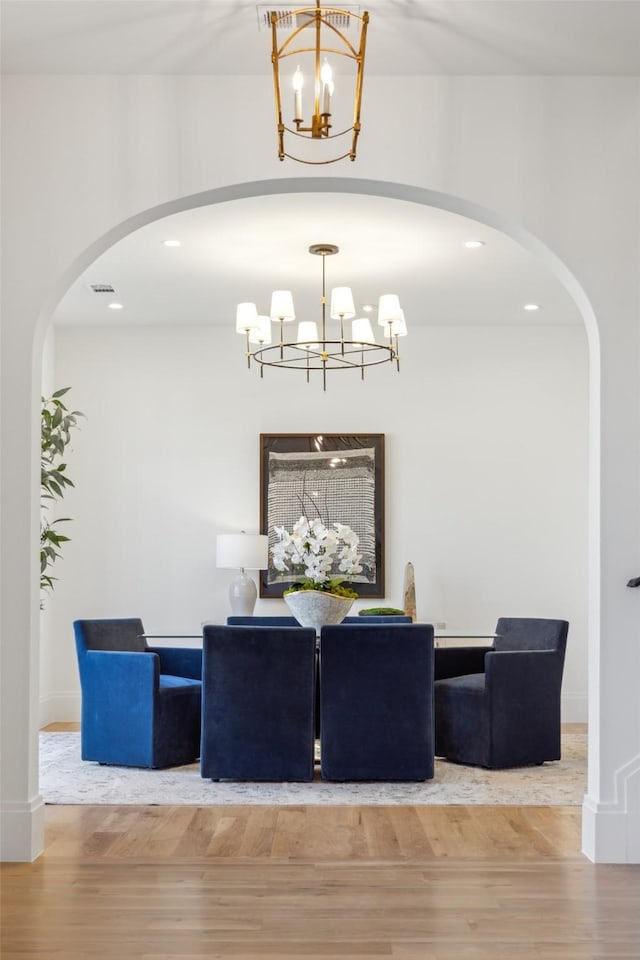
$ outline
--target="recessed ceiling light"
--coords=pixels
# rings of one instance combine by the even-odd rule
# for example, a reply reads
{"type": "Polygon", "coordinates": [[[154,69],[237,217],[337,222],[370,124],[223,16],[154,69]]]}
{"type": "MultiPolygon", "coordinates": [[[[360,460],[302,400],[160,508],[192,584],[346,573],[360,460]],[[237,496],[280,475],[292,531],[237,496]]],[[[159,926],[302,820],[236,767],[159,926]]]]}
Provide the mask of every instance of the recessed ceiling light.
{"type": "Polygon", "coordinates": [[[536,311],[540,309],[539,305],[534,303],[524,304],[524,310],[529,311],[536,311]]]}
{"type": "Polygon", "coordinates": [[[181,241],[174,239],[167,239],[162,241],[162,244],[167,247],[181,247],[181,241]]]}
{"type": "Polygon", "coordinates": [[[373,311],[375,307],[371,304],[365,304],[361,307],[363,311],[368,313],[373,311]]]}
{"type": "Polygon", "coordinates": [[[117,302],[113,302],[108,304],[109,309],[118,310],[123,308],[122,304],[117,302]]]}
{"type": "Polygon", "coordinates": [[[481,247],[485,245],[484,241],[476,240],[469,240],[464,242],[464,246],[469,249],[473,249],[481,247]]]}

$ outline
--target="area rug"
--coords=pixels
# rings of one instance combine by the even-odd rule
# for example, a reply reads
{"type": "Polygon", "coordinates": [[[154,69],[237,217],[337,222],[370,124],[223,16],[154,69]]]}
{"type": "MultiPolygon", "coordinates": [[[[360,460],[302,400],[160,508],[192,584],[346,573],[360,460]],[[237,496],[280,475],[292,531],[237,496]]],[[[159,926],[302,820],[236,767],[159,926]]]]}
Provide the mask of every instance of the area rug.
{"type": "Polygon", "coordinates": [[[80,733],[42,733],[40,737],[40,790],[46,804],[185,805],[257,804],[316,805],[448,805],[452,804],[517,805],[581,805],[586,788],[586,736],[582,734],[564,734],[562,740],[562,760],[540,766],[498,771],[489,771],[436,760],[434,780],[419,783],[393,782],[334,783],[321,781],[317,766],[314,781],[307,783],[260,783],[232,782],[216,783],[201,778],[198,763],[162,771],[109,766],[80,760],[80,733]]]}

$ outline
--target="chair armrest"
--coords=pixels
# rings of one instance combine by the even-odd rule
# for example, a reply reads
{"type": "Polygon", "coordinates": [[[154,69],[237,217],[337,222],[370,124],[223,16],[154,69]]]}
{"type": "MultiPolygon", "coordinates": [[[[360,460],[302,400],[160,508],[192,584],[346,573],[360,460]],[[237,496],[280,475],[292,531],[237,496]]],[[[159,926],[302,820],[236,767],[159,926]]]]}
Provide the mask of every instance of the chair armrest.
{"type": "Polygon", "coordinates": [[[457,647],[437,647],[434,652],[434,680],[438,680],[470,674],[483,673],[485,669],[485,654],[493,651],[492,646],[459,646],[457,647]]]}
{"type": "Polygon", "coordinates": [[[160,663],[160,673],[192,679],[202,680],[202,648],[156,647],[149,647],[148,652],[158,656],[160,663]]]}
{"type": "Polygon", "coordinates": [[[158,657],[142,652],[108,651],[101,650],[89,650],[84,654],[81,674],[83,693],[87,692],[92,697],[103,696],[126,703],[143,695],[149,697],[158,689],[159,683],[160,663],[158,657]]]}
{"type": "Polygon", "coordinates": [[[493,651],[486,657],[486,685],[490,696],[496,703],[505,699],[512,701],[516,700],[523,706],[527,705],[532,709],[540,709],[546,699],[559,697],[563,670],[555,668],[558,656],[557,651],[547,650],[536,651],[493,651]]]}

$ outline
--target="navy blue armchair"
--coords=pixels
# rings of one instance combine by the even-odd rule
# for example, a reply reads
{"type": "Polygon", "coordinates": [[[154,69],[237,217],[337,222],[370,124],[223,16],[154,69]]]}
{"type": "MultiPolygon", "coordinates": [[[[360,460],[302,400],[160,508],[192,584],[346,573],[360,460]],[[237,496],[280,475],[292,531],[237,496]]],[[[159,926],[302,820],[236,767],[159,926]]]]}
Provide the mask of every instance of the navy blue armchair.
{"type": "Polygon", "coordinates": [[[454,762],[490,768],[504,768],[540,764],[561,757],[560,696],[569,622],[562,620],[527,618],[499,618],[494,643],[489,647],[438,648],[435,653],[435,754],[454,762]]]}
{"type": "Polygon", "coordinates": [[[205,625],[203,629],[203,694],[201,776],[212,780],[309,781],[313,779],[316,657],[316,637],[313,629],[299,627],[233,626],[205,625]]]}
{"type": "Polygon", "coordinates": [[[142,621],[137,618],[121,619],[75,620],[74,628],[82,697],[81,743],[82,759],[115,765],[160,768],[187,764],[196,761],[200,755],[202,651],[198,648],[156,648],[147,646],[142,621]]]}
{"type": "MultiPolygon", "coordinates": [[[[296,618],[290,615],[261,616],[247,615],[232,615],[227,617],[227,625],[265,627],[269,626],[276,627],[300,627],[296,618]]],[[[411,617],[404,615],[371,615],[367,616],[356,616],[346,617],[339,626],[350,624],[364,624],[368,623],[378,626],[388,623],[412,623],[411,617]]],[[[320,736],[320,714],[319,685],[316,683],[316,698],[315,711],[316,715],[315,728],[315,736],[317,740],[320,736]]]]}
{"type": "Polygon", "coordinates": [[[427,624],[391,623],[374,625],[358,623],[323,627],[321,632],[320,653],[321,775],[325,780],[424,780],[432,778],[434,773],[433,707],[433,627],[427,624]]]}
{"type": "MultiPolygon", "coordinates": [[[[291,626],[298,627],[299,624],[295,617],[289,615],[263,616],[232,615],[227,617],[227,625],[262,626],[291,626]]],[[[405,615],[366,615],[362,616],[348,616],[342,622],[343,624],[368,623],[374,624],[393,623],[412,623],[412,617],[405,615]]]]}

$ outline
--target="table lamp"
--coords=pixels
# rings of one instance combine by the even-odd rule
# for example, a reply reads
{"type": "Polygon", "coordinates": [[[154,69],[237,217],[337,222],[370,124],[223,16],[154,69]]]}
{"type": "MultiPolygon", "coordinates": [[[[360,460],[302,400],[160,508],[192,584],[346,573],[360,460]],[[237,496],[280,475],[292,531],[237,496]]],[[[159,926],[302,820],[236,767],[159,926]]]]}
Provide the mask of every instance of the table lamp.
{"type": "Polygon", "coordinates": [[[256,570],[266,569],[268,565],[268,535],[250,535],[242,532],[238,534],[221,534],[217,536],[216,563],[217,568],[238,569],[240,574],[230,583],[229,594],[232,614],[249,616],[253,614],[257,596],[257,589],[254,580],[245,573],[245,569],[256,570]]]}

